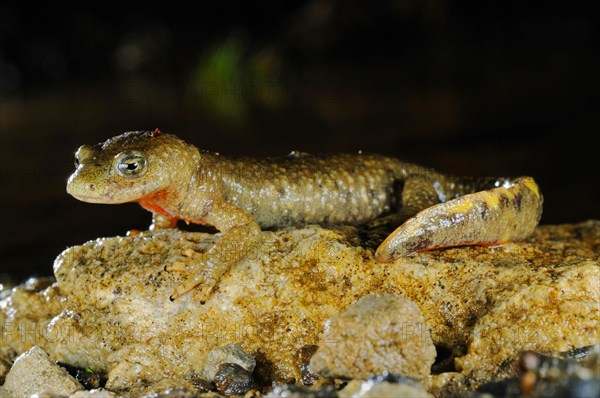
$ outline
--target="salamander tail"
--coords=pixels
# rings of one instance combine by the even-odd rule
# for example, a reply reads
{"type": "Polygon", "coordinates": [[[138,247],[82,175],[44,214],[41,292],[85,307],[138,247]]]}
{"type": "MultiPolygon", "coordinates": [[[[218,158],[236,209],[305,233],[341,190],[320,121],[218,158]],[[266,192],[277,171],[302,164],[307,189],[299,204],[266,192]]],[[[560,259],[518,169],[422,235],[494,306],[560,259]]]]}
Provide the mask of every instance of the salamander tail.
{"type": "Polygon", "coordinates": [[[543,198],[533,177],[521,177],[514,180],[505,180],[501,186],[491,189],[468,194],[431,207],[424,210],[405,222],[386,238],[376,251],[376,261],[389,262],[399,257],[422,251],[443,247],[470,245],[490,245],[525,239],[533,232],[541,217],[543,198]]]}

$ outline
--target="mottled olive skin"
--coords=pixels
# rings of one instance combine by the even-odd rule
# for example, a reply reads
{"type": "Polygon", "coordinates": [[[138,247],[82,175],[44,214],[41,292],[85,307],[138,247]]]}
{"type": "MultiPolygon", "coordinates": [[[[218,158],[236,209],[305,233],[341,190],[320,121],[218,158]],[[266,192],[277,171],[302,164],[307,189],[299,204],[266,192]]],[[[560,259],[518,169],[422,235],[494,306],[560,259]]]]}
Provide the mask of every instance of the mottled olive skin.
{"type": "MultiPolygon", "coordinates": [[[[532,177],[471,179],[446,176],[435,171],[389,157],[371,154],[312,155],[294,152],[284,157],[259,159],[251,158],[234,159],[198,149],[174,136],[156,130],[127,132],[94,146],[81,146],[76,154],[76,170],[67,182],[67,192],[81,201],[96,203],[113,203],[137,202],[154,214],[152,228],[174,227],[178,219],[194,223],[214,226],[224,234],[218,243],[206,253],[194,276],[177,290],[172,298],[177,298],[201,283],[206,298],[224,272],[260,240],[261,229],[312,223],[327,225],[390,222],[400,225],[380,246],[375,254],[376,260],[387,262],[418,251],[439,247],[473,244],[490,244],[526,238],[533,230],[541,217],[542,197],[532,177]]],[[[167,270],[190,272],[189,267],[174,263],[167,270]]]]}

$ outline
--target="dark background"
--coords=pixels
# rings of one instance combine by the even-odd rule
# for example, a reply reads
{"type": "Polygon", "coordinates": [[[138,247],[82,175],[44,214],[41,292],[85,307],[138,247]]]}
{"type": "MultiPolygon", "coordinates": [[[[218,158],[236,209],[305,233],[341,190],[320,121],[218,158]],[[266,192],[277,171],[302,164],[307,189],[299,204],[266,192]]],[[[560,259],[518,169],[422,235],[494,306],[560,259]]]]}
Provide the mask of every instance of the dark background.
{"type": "Polygon", "coordinates": [[[173,2],[108,5],[93,10],[78,2],[55,1],[44,4],[0,2],[0,204],[3,216],[0,231],[0,271],[17,281],[29,275],[51,275],[53,258],[65,248],[98,237],[124,234],[128,229],[148,227],[151,215],[133,204],[106,206],[82,203],[65,194],[65,182],[73,167],[73,151],[83,143],[93,144],[128,130],[161,128],[204,148],[228,154],[279,155],[294,149],[315,152],[355,151],[359,149],[389,154],[455,174],[476,175],[534,175],[546,197],[542,223],[568,223],[599,217],[598,145],[600,70],[599,34],[594,2],[541,1],[537,2],[455,2],[436,0],[327,1],[310,0],[252,4],[242,1],[209,2],[193,9],[173,2]]]}

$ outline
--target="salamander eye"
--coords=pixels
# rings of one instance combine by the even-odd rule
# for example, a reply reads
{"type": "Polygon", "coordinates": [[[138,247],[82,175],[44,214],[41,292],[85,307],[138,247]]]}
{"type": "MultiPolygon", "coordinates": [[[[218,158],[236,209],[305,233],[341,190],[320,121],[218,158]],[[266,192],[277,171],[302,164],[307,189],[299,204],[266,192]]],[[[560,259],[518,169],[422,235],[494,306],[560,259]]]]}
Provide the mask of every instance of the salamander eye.
{"type": "Polygon", "coordinates": [[[75,168],[78,168],[80,165],[82,163],[89,158],[93,156],[95,152],[93,147],[92,147],[88,145],[84,145],[80,147],[79,147],[74,156],[74,162],[75,168]]]}
{"type": "Polygon", "coordinates": [[[146,166],[146,160],[142,155],[138,154],[125,154],[118,160],[117,165],[117,169],[119,173],[123,176],[128,178],[137,176],[145,170],[146,166]]]}

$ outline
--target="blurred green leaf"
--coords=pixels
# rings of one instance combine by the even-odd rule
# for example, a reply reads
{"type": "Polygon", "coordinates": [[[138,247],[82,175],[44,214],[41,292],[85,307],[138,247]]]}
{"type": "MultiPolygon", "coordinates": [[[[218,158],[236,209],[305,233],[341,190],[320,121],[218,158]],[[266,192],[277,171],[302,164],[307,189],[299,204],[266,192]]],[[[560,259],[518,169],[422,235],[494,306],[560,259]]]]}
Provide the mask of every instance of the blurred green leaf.
{"type": "Polygon", "coordinates": [[[256,104],[268,107],[279,106],[285,100],[285,91],[279,80],[281,68],[281,60],[278,53],[271,48],[266,48],[251,54],[243,38],[238,34],[234,34],[211,48],[202,56],[192,80],[192,87],[200,97],[201,102],[213,116],[234,123],[242,123],[248,115],[251,104],[256,104]]]}

